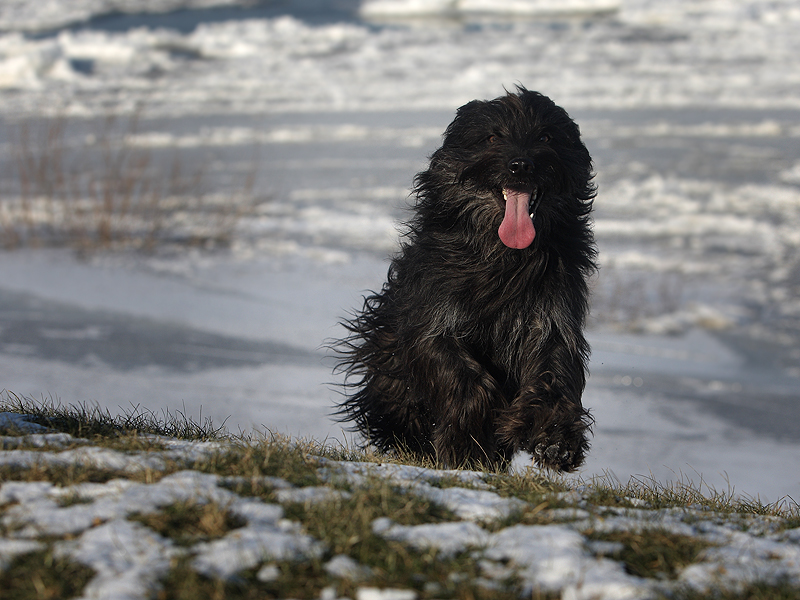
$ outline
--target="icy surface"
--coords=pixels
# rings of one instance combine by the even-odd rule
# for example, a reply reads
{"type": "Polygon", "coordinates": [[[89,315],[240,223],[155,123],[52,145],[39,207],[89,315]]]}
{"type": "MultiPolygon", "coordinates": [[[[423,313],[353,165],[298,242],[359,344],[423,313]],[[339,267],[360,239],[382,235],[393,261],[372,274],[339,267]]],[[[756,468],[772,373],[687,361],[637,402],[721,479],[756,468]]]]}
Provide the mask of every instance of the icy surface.
{"type": "Polygon", "coordinates": [[[442,17],[465,16],[473,14],[495,15],[540,16],[552,14],[587,13],[599,13],[618,10],[622,3],[616,0],[562,0],[558,2],[550,0],[377,0],[364,0],[360,10],[361,14],[368,17],[425,17],[437,16],[442,17]]]}
{"type": "Polygon", "coordinates": [[[28,433],[35,432],[42,432],[47,431],[47,428],[32,421],[26,416],[8,412],[0,412],[0,428],[6,429],[17,430],[28,433]]]}
{"type": "Polygon", "coordinates": [[[273,19],[230,20],[202,22],[190,32],[140,27],[121,32],[88,29],[66,30],[42,39],[27,39],[18,32],[38,25],[45,29],[115,11],[140,12],[223,3],[179,0],[170,3],[54,0],[46,3],[4,2],[0,22],[7,32],[0,34],[0,87],[19,91],[0,102],[0,111],[63,110],[89,115],[101,107],[123,108],[143,99],[155,110],[181,114],[226,109],[240,111],[451,108],[473,98],[496,96],[501,84],[530,81],[568,107],[679,106],[709,102],[721,106],[799,107],[796,63],[800,42],[795,34],[800,11],[792,0],[748,3],[635,0],[616,2],[577,0],[573,2],[462,0],[458,2],[372,1],[361,7],[367,14],[454,13],[530,13],[612,11],[613,17],[584,26],[580,18],[555,28],[539,21],[511,20],[465,30],[458,27],[431,27],[417,20],[414,27],[391,26],[376,29],[356,20],[316,25],[301,20],[307,3],[295,0],[273,19]]]}
{"type": "Polygon", "coordinates": [[[25,0],[5,0],[0,7],[0,30],[47,30],[85,21],[90,18],[119,12],[124,13],[164,13],[181,9],[210,7],[230,5],[246,5],[248,0],[65,0],[44,0],[40,2],[29,2],[25,0]]]}
{"type": "MultiPolygon", "coordinates": [[[[686,478],[771,501],[800,496],[800,408],[800,211],[798,145],[800,138],[800,12],[795,1],[709,2],[644,0],[549,2],[371,0],[332,15],[308,0],[243,7],[245,3],[197,0],[7,0],[0,7],[0,223],[35,221],[43,230],[64,228],[64,220],[47,216],[48,198],[23,198],[18,142],[27,126],[34,140],[52,115],[67,119],[67,160],[103,157],[96,140],[109,113],[124,117],[143,105],[139,127],[125,142],[163,167],[179,152],[188,169],[201,168],[215,195],[255,169],[264,201],[240,220],[229,252],[77,257],[63,250],[5,252],[0,261],[0,377],[5,388],[24,395],[98,404],[117,414],[133,406],[211,417],[235,430],[266,429],[295,436],[351,440],[331,416],[339,395],[323,345],[344,332],[335,323],[360,304],[363,291],[380,288],[386,274],[386,257],[396,250],[414,174],[422,168],[457,106],[474,98],[495,97],[518,82],[551,96],[575,117],[596,163],[599,191],[594,214],[602,268],[594,286],[591,375],[584,400],[596,418],[592,450],[582,475],[649,476],[664,481],[686,478]],[[393,13],[392,20],[365,20],[369,12],[393,13]],[[438,15],[402,19],[423,8],[438,15]]],[[[44,459],[29,448],[64,443],[52,433],[23,442],[16,434],[2,439],[19,461],[80,462],[126,469],[156,468],[160,459],[116,456],[92,449],[76,449],[44,459]]],[[[453,500],[478,518],[509,506],[475,497],[453,500]]]]}

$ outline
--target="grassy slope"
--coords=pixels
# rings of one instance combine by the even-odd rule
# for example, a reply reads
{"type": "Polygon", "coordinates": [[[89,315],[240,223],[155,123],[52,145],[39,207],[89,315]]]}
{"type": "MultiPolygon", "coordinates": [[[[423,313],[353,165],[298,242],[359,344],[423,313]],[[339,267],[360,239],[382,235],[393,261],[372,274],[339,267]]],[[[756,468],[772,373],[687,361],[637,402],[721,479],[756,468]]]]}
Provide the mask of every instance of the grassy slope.
{"type": "MultiPolygon", "coordinates": [[[[197,424],[182,415],[132,413],[118,417],[84,406],[63,407],[51,402],[37,402],[7,394],[0,401],[0,411],[28,415],[30,421],[72,436],[61,441],[57,451],[93,445],[128,454],[160,454],[165,448],[165,439],[219,442],[218,448],[190,461],[168,458],[160,469],[132,472],[78,465],[67,468],[42,465],[23,467],[0,463],[0,482],[46,480],[62,486],[124,478],[150,484],[185,468],[225,476],[229,489],[239,495],[277,503],[275,487],[263,478],[276,477],[298,487],[329,485],[345,493],[324,501],[283,504],[286,518],[302,523],[304,532],[326,544],[323,556],[305,561],[276,561],[224,581],[202,576],[190,567],[191,552],[175,559],[163,580],[157,598],[356,598],[360,587],[411,589],[420,598],[516,598],[521,594],[521,583],[511,564],[507,576],[486,586],[482,574],[486,567],[471,551],[446,556],[433,550],[418,550],[375,534],[372,525],[375,519],[386,516],[402,526],[458,520],[449,510],[377,476],[367,486],[320,478],[320,466],[324,459],[422,465],[409,456],[388,458],[350,449],[325,447],[312,442],[294,442],[275,436],[234,436],[208,422],[197,424]],[[348,556],[360,564],[361,577],[344,578],[331,575],[324,566],[333,556],[348,556]]],[[[491,533],[516,524],[539,525],[577,521],[579,515],[591,514],[597,526],[581,526],[588,550],[622,563],[630,575],[668,584],[655,586],[655,593],[677,598],[784,599],[800,597],[800,590],[789,581],[751,582],[740,589],[699,592],[673,583],[685,566],[698,563],[713,544],[702,536],[679,534],[667,527],[632,527],[628,530],[609,530],[600,526],[605,515],[647,511],[683,510],[685,523],[707,519],[732,523],[743,530],[758,527],[771,534],[800,527],[800,512],[795,504],[768,505],[686,485],[663,486],[641,478],[622,485],[604,479],[574,485],[533,471],[518,474],[484,473],[483,478],[500,496],[520,498],[528,507],[503,519],[481,524],[491,533]]],[[[92,570],[58,555],[50,538],[37,550],[14,557],[0,574],[0,598],[66,598],[78,596],[93,574],[92,570]]],[[[182,502],[155,513],[129,516],[182,548],[221,538],[245,523],[222,504],[182,502]]],[[[3,450],[35,449],[53,452],[53,447],[37,447],[32,438],[8,426],[0,428],[3,450]]],[[[14,525],[0,519],[0,538],[14,538],[14,525]]],[[[466,486],[454,477],[440,477],[436,486],[466,486]]],[[[560,593],[535,592],[533,597],[556,598],[560,593]]],[[[12,506],[0,504],[0,518],[12,506]]],[[[76,495],[73,502],[87,502],[76,495]]]]}

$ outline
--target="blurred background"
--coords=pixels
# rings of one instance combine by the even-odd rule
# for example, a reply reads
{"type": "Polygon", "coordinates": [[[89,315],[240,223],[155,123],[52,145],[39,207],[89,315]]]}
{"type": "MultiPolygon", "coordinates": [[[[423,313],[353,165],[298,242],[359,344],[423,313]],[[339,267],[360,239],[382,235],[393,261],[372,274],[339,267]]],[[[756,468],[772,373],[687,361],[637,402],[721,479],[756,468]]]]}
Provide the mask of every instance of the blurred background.
{"type": "Polygon", "coordinates": [[[381,286],[407,209],[413,175],[423,168],[458,106],[474,98],[494,98],[518,83],[548,95],[577,119],[595,163],[599,191],[594,219],[602,269],[593,284],[591,376],[584,399],[597,419],[592,453],[580,477],[652,477],[661,482],[687,480],[773,502],[800,496],[800,35],[800,2],[793,0],[280,0],[261,2],[237,0],[3,0],[0,14],[0,388],[18,396],[103,406],[114,414],[132,410],[180,412],[240,431],[266,430],[333,443],[359,441],[329,417],[339,396],[324,342],[344,334],[337,322],[361,304],[361,294],[381,286]]]}

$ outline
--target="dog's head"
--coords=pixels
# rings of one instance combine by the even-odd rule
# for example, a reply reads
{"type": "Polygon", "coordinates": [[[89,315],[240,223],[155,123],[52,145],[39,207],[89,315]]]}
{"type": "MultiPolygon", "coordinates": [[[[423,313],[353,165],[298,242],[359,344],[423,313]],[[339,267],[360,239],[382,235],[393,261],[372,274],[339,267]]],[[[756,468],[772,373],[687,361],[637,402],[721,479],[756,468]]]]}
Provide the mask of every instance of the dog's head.
{"type": "Polygon", "coordinates": [[[491,227],[508,248],[521,249],[531,246],[538,233],[547,233],[571,217],[586,221],[595,192],[592,182],[592,165],[590,155],[581,141],[578,127],[566,112],[545,96],[518,86],[517,91],[491,101],[473,101],[459,108],[455,120],[446,128],[442,147],[432,155],[430,169],[418,175],[416,190],[423,204],[428,201],[428,212],[438,211],[440,219],[446,215],[451,219],[469,219],[475,227],[491,227]],[[429,204],[435,197],[436,206],[429,204]]]}

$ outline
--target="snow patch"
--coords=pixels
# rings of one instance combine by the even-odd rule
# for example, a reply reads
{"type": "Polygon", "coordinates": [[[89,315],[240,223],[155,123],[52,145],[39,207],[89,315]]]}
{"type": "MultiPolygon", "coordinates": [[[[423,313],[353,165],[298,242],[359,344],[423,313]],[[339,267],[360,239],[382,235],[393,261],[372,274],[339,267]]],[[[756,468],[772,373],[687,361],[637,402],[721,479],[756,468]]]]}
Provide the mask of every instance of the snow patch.
{"type": "MultiPolygon", "coordinates": [[[[754,581],[774,582],[800,577],[800,537],[795,530],[781,531],[781,519],[751,515],[719,515],[691,507],[656,510],[646,508],[594,507],[584,501],[579,489],[559,495],[558,499],[581,506],[549,511],[546,517],[567,522],[542,525],[513,525],[491,533],[475,522],[475,517],[490,518],[483,508],[457,509],[475,505],[476,491],[495,506],[503,500],[489,489],[437,488],[432,485],[456,481],[488,487],[482,473],[466,471],[439,471],[403,465],[341,462],[315,457],[322,477],[328,480],[342,477],[354,484],[370,485],[378,476],[424,497],[435,497],[431,490],[444,493],[436,498],[459,516],[457,521],[409,526],[396,524],[387,515],[372,522],[373,533],[423,551],[434,550],[445,558],[468,552],[482,572],[475,585],[497,586],[512,576],[521,579],[525,595],[540,591],[560,593],[565,598],[585,600],[643,598],[667,584],[628,576],[620,562],[611,559],[619,550],[619,544],[587,543],[584,532],[645,531],[651,527],[702,539],[714,545],[702,555],[702,560],[681,571],[678,582],[698,590],[735,589],[754,581]]],[[[111,597],[137,600],[156,595],[159,581],[176,557],[189,556],[191,567],[210,577],[228,578],[243,570],[258,568],[257,579],[268,582],[281,575],[273,561],[318,559],[324,555],[325,545],[302,532],[301,524],[285,520],[281,506],[241,497],[219,485],[231,482],[225,477],[183,470],[149,485],[121,479],[59,487],[49,482],[6,482],[0,485],[0,505],[5,505],[1,524],[8,537],[0,539],[0,568],[19,555],[46,547],[38,538],[75,536],[54,544],[55,555],[86,564],[97,572],[84,591],[85,597],[111,597]],[[221,538],[182,549],[141,524],[127,520],[132,514],[154,514],[170,504],[215,502],[246,520],[245,526],[229,531],[221,538]]],[[[331,576],[358,581],[370,578],[372,570],[341,554],[328,560],[323,567],[331,576]]],[[[415,591],[361,587],[356,595],[367,598],[414,598],[415,591]]],[[[337,490],[322,486],[306,488],[305,498],[320,502],[337,497],[337,490]]],[[[291,490],[283,479],[264,478],[280,492],[291,490]]],[[[322,598],[335,598],[335,588],[323,589],[322,598]]]]}
{"type": "Polygon", "coordinates": [[[424,550],[435,548],[445,557],[451,557],[470,548],[485,548],[490,542],[491,536],[474,522],[467,521],[447,523],[427,524],[412,526],[403,526],[394,524],[387,518],[375,519],[372,525],[373,532],[388,539],[404,542],[417,549],[424,550]]]}
{"type": "Polygon", "coordinates": [[[46,432],[48,428],[32,421],[32,417],[28,415],[23,415],[15,413],[4,412],[0,412],[0,428],[18,431],[29,434],[33,433],[46,432]]]}
{"type": "Polygon", "coordinates": [[[89,582],[84,590],[84,598],[112,598],[122,600],[140,600],[154,595],[159,588],[158,580],[169,571],[171,559],[179,553],[168,540],[158,535],[144,525],[122,519],[116,519],[87,530],[74,542],[60,542],[56,544],[56,554],[83,563],[96,571],[97,575],[89,582]]]}
{"type": "Polygon", "coordinates": [[[364,0],[360,12],[365,18],[396,17],[453,17],[478,14],[485,15],[543,16],[553,15],[602,13],[618,11],[622,3],[618,0],[564,0],[560,1],[548,0],[364,0]]]}

